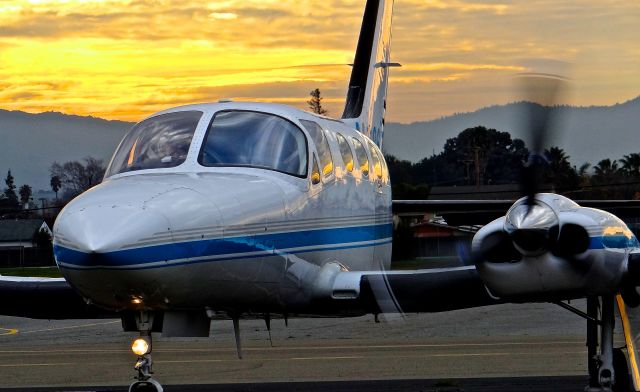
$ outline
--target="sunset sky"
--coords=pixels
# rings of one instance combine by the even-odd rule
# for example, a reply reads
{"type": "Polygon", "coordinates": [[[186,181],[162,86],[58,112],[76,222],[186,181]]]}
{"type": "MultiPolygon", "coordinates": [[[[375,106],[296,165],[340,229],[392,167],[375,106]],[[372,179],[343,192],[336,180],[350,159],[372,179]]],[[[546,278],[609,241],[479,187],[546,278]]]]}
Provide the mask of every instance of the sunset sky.
{"type": "MultiPolygon", "coordinates": [[[[277,102],[305,107],[310,89],[321,88],[330,115],[340,115],[365,0],[230,0],[224,1],[178,0],[0,0],[0,108],[33,112],[52,111],[134,121],[161,109],[188,103],[214,101],[223,98],[277,102]]],[[[428,119],[521,99],[512,76],[522,72],[560,72],[571,78],[573,87],[565,102],[580,105],[612,104],[640,96],[640,2],[627,0],[535,1],[396,0],[391,58],[404,66],[391,72],[388,121],[409,122],[428,119]]]]}

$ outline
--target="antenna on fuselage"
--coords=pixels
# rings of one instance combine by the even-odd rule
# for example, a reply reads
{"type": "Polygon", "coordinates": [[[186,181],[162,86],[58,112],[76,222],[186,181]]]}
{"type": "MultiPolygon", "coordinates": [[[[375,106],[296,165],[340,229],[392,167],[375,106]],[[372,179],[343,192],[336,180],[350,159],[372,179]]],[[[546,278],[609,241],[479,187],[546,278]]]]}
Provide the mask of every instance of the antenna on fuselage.
{"type": "Polygon", "coordinates": [[[239,314],[235,314],[232,316],[233,322],[234,331],[236,347],[238,359],[242,359],[243,357],[241,346],[241,341],[239,323],[239,314]]]}
{"type": "Polygon", "coordinates": [[[269,313],[267,313],[264,315],[264,319],[265,323],[268,333],[271,347],[273,347],[273,344],[271,332],[271,317],[269,313]]]}

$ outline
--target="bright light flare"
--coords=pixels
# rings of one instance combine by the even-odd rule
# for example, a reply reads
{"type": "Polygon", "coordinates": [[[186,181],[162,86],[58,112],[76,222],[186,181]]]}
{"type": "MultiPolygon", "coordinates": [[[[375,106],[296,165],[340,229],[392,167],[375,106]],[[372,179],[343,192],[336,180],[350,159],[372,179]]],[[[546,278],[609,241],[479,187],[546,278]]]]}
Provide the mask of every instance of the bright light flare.
{"type": "Polygon", "coordinates": [[[146,339],[142,338],[139,338],[135,339],[131,347],[133,353],[139,356],[142,356],[146,354],[150,351],[150,345],[148,341],[146,339]]]}

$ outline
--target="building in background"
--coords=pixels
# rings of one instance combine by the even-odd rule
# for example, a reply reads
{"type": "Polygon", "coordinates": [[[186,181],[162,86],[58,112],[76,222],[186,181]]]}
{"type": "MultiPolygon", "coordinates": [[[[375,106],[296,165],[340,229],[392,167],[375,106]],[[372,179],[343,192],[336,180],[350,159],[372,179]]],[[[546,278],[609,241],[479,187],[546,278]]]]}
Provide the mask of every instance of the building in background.
{"type": "Polygon", "coordinates": [[[0,267],[15,267],[51,265],[53,261],[52,255],[51,242],[52,233],[50,228],[44,220],[40,218],[38,219],[14,219],[0,220],[0,267]]]}

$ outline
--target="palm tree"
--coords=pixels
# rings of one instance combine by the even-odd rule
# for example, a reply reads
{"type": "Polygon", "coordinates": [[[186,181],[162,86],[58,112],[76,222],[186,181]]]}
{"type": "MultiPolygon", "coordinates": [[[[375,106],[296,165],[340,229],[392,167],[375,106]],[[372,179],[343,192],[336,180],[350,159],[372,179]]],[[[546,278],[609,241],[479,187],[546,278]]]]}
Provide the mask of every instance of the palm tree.
{"type": "Polygon", "coordinates": [[[544,150],[544,156],[546,163],[544,173],[544,181],[552,184],[556,187],[564,189],[569,189],[577,187],[580,181],[577,172],[571,165],[569,161],[569,157],[564,150],[558,147],[552,147],[544,150]]]}
{"type": "Polygon", "coordinates": [[[591,166],[591,164],[587,162],[585,162],[578,168],[574,168],[580,180],[580,186],[582,187],[589,186],[590,184],[590,179],[589,170],[591,166]]]}
{"type": "Polygon", "coordinates": [[[60,177],[55,175],[51,177],[51,179],[50,184],[52,189],[55,193],[56,201],[58,198],[58,192],[60,189],[62,184],[61,183],[60,177]]]}
{"type": "Polygon", "coordinates": [[[553,147],[544,150],[544,155],[547,161],[552,168],[556,168],[563,167],[569,164],[569,158],[564,151],[564,150],[558,147],[553,147]]]}
{"type": "Polygon", "coordinates": [[[603,159],[598,164],[594,166],[594,178],[600,183],[604,184],[608,184],[617,182],[619,178],[622,173],[622,169],[618,165],[617,160],[603,159]]]}
{"type": "Polygon", "coordinates": [[[625,174],[631,177],[636,178],[640,177],[640,153],[633,153],[626,155],[621,159],[622,167],[623,171],[624,169],[625,174]]]}

